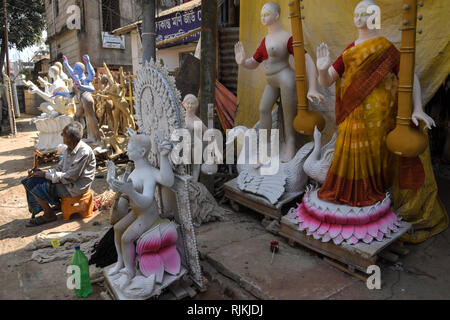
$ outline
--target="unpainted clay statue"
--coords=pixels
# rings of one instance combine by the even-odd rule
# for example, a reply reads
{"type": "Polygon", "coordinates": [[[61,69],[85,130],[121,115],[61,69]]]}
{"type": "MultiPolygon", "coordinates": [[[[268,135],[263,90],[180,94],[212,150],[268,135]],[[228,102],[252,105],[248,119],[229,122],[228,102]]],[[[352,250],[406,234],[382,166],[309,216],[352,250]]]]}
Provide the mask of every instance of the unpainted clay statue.
{"type": "MultiPolygon", "coordinates": [[[[270,130],[272,125],[272,108],[281,94],[284,122],[285,144],[285,149],[281,151],[282,156],[281,161],[286,162],[290,161],[296,154],[295,139],[295,131],[293,127],[293,122],[297,112],[297,98],[295,72],[289,64],[289,55],[293,54],[292,37],[288,32],[284,30],[279,20],[281,11],[280,6],[274,2],[268,2],[262,7],[261,14],[261,23],[268,28],[267,36],[263,39],[260,46],[255,54],[250,58],[246,59],[245,51],[242,43],[238,42],[235,46],[235,58],[238,65],[248,69],[256,69],[265,60],[264,69],[266,77],[267,85],[261,98],[259,109],[260,115],[260,129],[265,129],[270,130]]],[[[317,76],[317,72],[313,61],[309,54],[306,54],[306,67],[309,89],[307,96],[310,101],[317,100],[320,104],[325,98],[318,92],[316,80],[317,76]]]]}
{"type": "Polygon", "coordinates": [[[109,271],[110,276],[119,275],[117,280],[121,290],[126,291],[128,286],[137,286],[133,281],[136,275],[136,266],[135,261],[136,249],[135,242],[157,222],[159,216],[154,198],[155,190],[157,184],[170,188],[174,182],[174,175],[168,157],[171,147],[170,142],[164,141],[158,147],[160,154],[160,169],[152,167],[147,159],[151,144],[150,137],[142,134],[133,134],[130,139],[127,152],[129,159],[134,162],[135,167],[131,174],[126,173],[120,181],[115,178],[115,167],[113,162],[108,161],[108,174],[107,181],[113,190],[122,194],[112,218],[115,234],[115,243],[119,261],[109,271]]]}
{"type": "Polygon", "coordinates": [[[52,82],[50,83],[47,77],[42,78],[38,76],[38,82],[44,89],[43,91],[30,81],[23,81],[28,88],[28,92],[32,94],[37,94],[46,101],[40,104],[39,110],[43,112],[41,115],[33,119],[39,134],[35,147],[38,151],[43,152],[54,151],[63,141],[61,134],[64,127],[73,121],[73,117],[76,108],[73,97],[66,99],[61,96],[54,96],[52,92],[59,92],[63,94],[68,94],[69,90],[62,78],[58,67],[56,65],[49,67],[48,76],[52,82]]]}
{"type": "Polygon", "coordinates": [[[65,93],[55,92],[54,95],[61,95],[65,97],[73,97],[76,93],[81,106],[77,110],[75,116],[75,120],[79,121],[84,116],[86,120],[87,137],[86,142],[99,145],[101,141],[101,135],[99,130],[98,121],[95,115],[94,100],[91,94],[95,89],[91,82],[95,75],[95,71],[92,66],[88,55],[84,55],[83,58],[87,66],[88,76],[85,75],[85,67],[83,63],[79,62],[75,63],[73,70],[68,62],[66,56],[63,56],[63,64],[72,78],[74,83],[73,86],[74,91],[70,93],[65,93]]]}
{"type": "MultiPolygon", "coordinates": [[[[196,96],[192,94],[189,94],[184,97],[182,104],[186,111],[185,122],[185,128],[189,131],[191,138],[191,150],[192,170],[191,175],[197,182],[200,175],[200,170],[206,174],[211,175],[216,173],[218,168],[216,164],[194,164],[194,152],[203,152],[203,135],[208,128],[207,128],[203,122],[197,115],[198,108],[199,106],[199,102],[196,96]],[[196,150],[194,146],[194,141],[202,141],[202,147],[200,150],[196,150]],[[194,130],[195,126],[195,122],[201,124],[202,132],[194,130]]],[[[215,137],[213,136],[211,141],[214,145],[213,146],[216,153],[219,152],[215,143],[215,137]]]]}
{"type": "Polygon", "coordinates": [[[106,91],[108,84],[108,77],[105,75],[101,75],[99,83],[99,87],[94,95],[96,96],[96,113],[99,123],[100,128],[105,124],[108,126],[109,130],[113,130],[114,126],[113,115],[112,111],[113,109],[113,103],[111,99],[106,95],[106,91]]]}
{"type": "Polygon", "coordinates": [[[104,91],[105,96],[112,100],[114,106],[113,111],[113,117],[114,125],[113,132],[116,137],[119,133],[119,128],[123,122],[123,129],[125,132],[128,128],[135,129],[135,124],[131,113],[129,104],[125,98],[124,94],[125,94],[120,83],[116,82],[112,74],[105,63],[104,64],[108,81],[108,85],[104,91]]]}
{"type": "Polygon", "coordinates": [[[30,81],[24,81],[25,85],[29,87],[28,91],[32,94],[37,94],[46,101],[40,105],[39,109],[49,117],[54,117],[60,114],[73,115],[75,112],[75,106],[73,98],[66,101],[62,96],[54,96],[53,93],[56,92],[69,93],[69,89],[61,77],[60,71],[58,67],[55,65],[49,68],[48,75],[51,81],[51,83],[47,80],[40,77],[38,79],[39,83],[44,87],[44,91],[43,91],[30,81]]]}

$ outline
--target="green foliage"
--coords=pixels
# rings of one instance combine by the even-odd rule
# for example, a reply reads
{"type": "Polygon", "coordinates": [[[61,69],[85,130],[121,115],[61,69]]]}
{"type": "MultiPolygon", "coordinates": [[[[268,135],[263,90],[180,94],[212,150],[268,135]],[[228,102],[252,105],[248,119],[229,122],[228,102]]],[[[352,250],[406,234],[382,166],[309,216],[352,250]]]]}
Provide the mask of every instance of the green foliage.
{"type": "MultiPolygon", "coordinates": [[[[8,39],[11,46],[15,46],[16,49],[20,51],[28,47],[41,42],[41,34],[45,27],[45,0],[6,0],[7,2],[9,29],[8,39]]],[[[1,12],[0,16],[2,20],[2,23],[0,29],[0,38],[3,44],[4,36],[4,25],[3,21],[4,17],[3,10],[3,0],[0,0],[1,12]]]]}

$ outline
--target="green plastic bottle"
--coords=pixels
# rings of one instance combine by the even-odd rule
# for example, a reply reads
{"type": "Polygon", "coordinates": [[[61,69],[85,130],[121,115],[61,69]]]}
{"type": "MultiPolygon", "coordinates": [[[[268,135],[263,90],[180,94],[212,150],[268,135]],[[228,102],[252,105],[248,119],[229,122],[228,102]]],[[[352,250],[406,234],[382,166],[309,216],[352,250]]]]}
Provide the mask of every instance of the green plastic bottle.
{"type": "MultiPolygon", "coordinates": [[[[79,289],[75,288],[75,292],[77,297],[84,298],[88,297],[92,292],[92,287],[90,282],[89,267],[87,258],[80,249],[80,245],[75,245],[75,252],[72,261],[71,265],[80,267],[81,279],[81,285],[79,289]]],[[[76,271],[72,271],[73,275],[76,271]]]]}

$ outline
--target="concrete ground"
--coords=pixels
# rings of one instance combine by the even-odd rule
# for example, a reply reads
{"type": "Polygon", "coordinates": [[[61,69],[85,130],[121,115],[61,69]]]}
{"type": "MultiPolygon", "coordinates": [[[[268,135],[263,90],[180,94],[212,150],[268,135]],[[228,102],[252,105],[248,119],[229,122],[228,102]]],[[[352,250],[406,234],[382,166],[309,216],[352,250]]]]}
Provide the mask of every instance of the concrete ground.
{"type": "MultiPolygon", "coordinates": [[[[403,265],[381,264],[382,290],[369,290],[363,282],[334,268],[306,249],[299,247],[290,247],[285,240],[266,231],[261,223],[261,216],[248,209],[241,212],[228,215],[226,221],[205,224],[196,230],[198,246],[204,275],[208,280],[208,291],[198,294],[195,299],[351,299],[450,299],[450,290],[448,268],[450,264],[450,229],[419,245],[407,245],[411,252],[399,260],[403,265]],[[280,244],[280,251],[275,255],[271,264],[270,243],[276,239],[280,244]]],[[[76,217],[64,224],[59,213],[57,222],[33,228],[26,228],[25,223],[30,217],[26,205],[25,191],[19,183],[33,163],[33,138],[37,136],[34,126],[26,119],[18,122],[18,134],[16,138],[0,137],[0,299],[77,299],[72,291],[66,287],[68,261],[58,261],[42,264],[30,260],[31,252],[24,249],[36,234],[69,231],[98,231],[109,228],[107,212],[98,212],[90,219],[76,217]]],[[[440,195],[446,207],[450,209],[450,180],[439,180],[440,195]]],[[[99,168],[93,190],[99,194],[106,190],[105,169],[99,168]]],[[[105,290],[101,283],[93,285],[93,293],[88,299],[101,299],[100,293],[105,290]]]]}

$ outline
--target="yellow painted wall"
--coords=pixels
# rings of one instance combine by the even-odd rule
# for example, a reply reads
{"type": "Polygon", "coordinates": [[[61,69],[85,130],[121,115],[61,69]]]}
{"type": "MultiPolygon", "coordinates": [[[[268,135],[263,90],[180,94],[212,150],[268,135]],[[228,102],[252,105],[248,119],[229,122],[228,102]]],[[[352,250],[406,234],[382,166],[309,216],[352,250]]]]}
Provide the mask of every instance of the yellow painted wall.
{"type": "MultiPolygon", "coordinates": [[[[419,8],[419,14],[423,14],[423,20],[418,22],[418,29],[422,29],[423,33],[417,37],[416,71],[421,82],[424,105],[430,100],[450,71],[450,54],[449,50],[450,30],[450,8],[448,0],[424,0],[424,7],[419,8]]],[[[301,2],[304,6],[303,14],[305,18],[303,25],[306,49],[315,61],[316,55],[316,47],[322,42],[328,43],[332,60],[336,59],[346,47],[357,38],[357,31],[353,24],[353,9],[360,0],[305,0],[301,2]]],[[[238,100],[240,104],[237,116],[236,124],[244,125],[249,127],[254,125],[259,119],[258,107],[260,98],[266,83],[264,74],[261,67],[256,70],[247,70],[240,67],[238,79],[238,100]]],[[[260,10],[267,1],[257,0],[240,0],[240,40],[244,45],[247,57],[252,56],[266,33],[266,28],[261,25],[260,18],[260,10]]],[[[381,29],[380,34],[386,37],[400,48],[401,34],[399,30],[401,26],[402,0],[378,0],[377,2],[381,9],[381,29]]],[[[277,0],[281,7],[281,21],[286,30],[291,31],[290,22],[288,18],[288,4],[290,0],[277,0]]]]}

